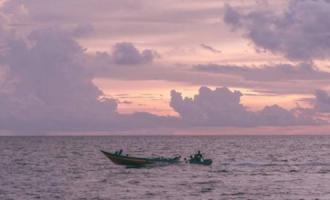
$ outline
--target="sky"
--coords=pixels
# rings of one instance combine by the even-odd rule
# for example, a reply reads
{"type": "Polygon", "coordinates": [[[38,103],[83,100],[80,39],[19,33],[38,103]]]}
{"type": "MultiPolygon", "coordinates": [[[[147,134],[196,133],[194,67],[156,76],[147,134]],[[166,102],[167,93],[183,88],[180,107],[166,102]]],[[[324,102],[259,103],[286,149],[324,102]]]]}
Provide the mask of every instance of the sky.
{"type": "Polygon", "coordinates": [[[281,0],[277,1],[241,0],[161,0],[157,1],[147,0],[55,0],[0,0],[0,135],[12,134],[87,133],[93,133],[190,134],[326,134],[330,132],[330,0],[281,0]]]}

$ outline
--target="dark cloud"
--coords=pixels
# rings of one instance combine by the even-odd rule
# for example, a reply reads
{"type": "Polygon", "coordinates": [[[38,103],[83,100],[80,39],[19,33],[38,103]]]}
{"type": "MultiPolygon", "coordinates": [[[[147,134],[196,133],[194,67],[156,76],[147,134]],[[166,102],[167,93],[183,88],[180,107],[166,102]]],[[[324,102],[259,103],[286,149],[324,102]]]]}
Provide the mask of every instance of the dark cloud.
{"type": "Polygon", "coordinates": [[[101,74],[105,75],[106,73],[113,74],[116,69],[121,68],[127,70],[121,66],[141,65],[139,66],[146,65],[151,65],[155,59],[159,57],[159,54],[154,50],[149,49],[145,49],[141,51],[135,47],[132,43],[126,42],[116,43],[113,47],[111,53],[103,51],[104,52],[97,52],[89,56],[88,60],[86,60],[87,64],[93,72],[101,75],[101,74]]]}
{"type": "Polygon", "coordinates": [[[204,44],[200,44],[200,46],[204,49],[209,51],[213,53],[223,53],[221,51],[214,48],[208,45],[204,44]]]}
{"type": "Polygon", "coordinates": [[[319,70],[316,66],[311,63],[302,63],[297,65],[288,64],[266,65],[255,67],[257,66],[249,66],[251,67],[246,66],[226,65],[209,64],[199,65],[194,66],[194,69],[201,72],[215,73],[222,74],[228,74],[237,75],[242,77],[247,80],[260,81],[266,81],[264,82],[273,81],[277,81],[282,80],[280,81],[301,80],[330,80],[330,73],[319,70]]]}
{"type": "Polygon", "coordinates": [[[201,87],[198,94],[191,98],[187,97],[183,98],[181,93],[174,90],[171,91],[171,100],[170,105],[180,116],[184,122],[190,125],[201,126],[276,126],[280,126],[305,124],[312,124],[316,122],[311,117],[298,115],[294,111],[290,111],[275,105],[266,107],[260,111],[256,112],[249,111],[240,103],[240,99],[243,94],[238,91],[231,92],[228,88],[216,88],[214,91],[206,87],[201,87]]]}
{"type": "Polygon", "coordinates": [[[314,107],[315,111],[323,113],[330,113],[330,96],[326,91],[322,90],[318,90],[315,92],[314,107]]]}
{"type": "Polygon", "coordinates": [[[316,0],[312,1],[300,0],[290,0],[287,6],[287,8],[280,12],[268,7],[264,8],[258,8],[253,10],[249,9],[248,11],[236,9],[228,5],[225,8],[224,21],[234,28],[244,30],[245,36],[253,42],[257,48],[268,50],[274,53],[283,55],[290,59],[299,60],[326,59],[330,58],[330,4],[327,0],[316,0]]]}
{"type": "Polygon", "coordinates": [[[236,25],[236,27],[241,25],[241,16],[239,12],[235,9],[230,6],[231,5],[226,4],[224,8],[225,12],[224,13],[224,18],[223,18],[225,23],[233,25],[234,28],[236,25]]]}
{"type": "Polygon", "coordinates": [[[122,65],[134,65],[151,63],[157,55],[158,54],[154,51],[149,49],[146,49],[141,52],[131,43],[125,42],[121,42],[123,43],[118,43],[114,45],[112,54],[112,58],[115,64],[122,65]]]}

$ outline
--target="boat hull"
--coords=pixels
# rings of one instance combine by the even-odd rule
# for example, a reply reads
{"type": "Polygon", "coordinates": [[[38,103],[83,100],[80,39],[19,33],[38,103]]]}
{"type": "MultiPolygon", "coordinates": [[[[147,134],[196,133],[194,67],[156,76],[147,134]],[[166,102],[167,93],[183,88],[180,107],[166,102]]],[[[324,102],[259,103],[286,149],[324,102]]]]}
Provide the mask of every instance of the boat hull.
{"type": "Polygon", "coordinates": [[[202,161],[190,160],[189,161],[190,164],[194,164],[205,165],[211,165],[213,161],[210,159],[206,159],[202,161]]]}
{"type": "Polygon", "coordinates": [[[164,163],[168,164],[173,163],[178,163],[180,159],[180,157],[170,158],[165,159],[155,158],[142,158],[119,155],[101,150],[101,152],[115,164],[120,165],[131,166],[138,167],[142,167],[142,166],[154,164],[159,163],[164,163]]]}

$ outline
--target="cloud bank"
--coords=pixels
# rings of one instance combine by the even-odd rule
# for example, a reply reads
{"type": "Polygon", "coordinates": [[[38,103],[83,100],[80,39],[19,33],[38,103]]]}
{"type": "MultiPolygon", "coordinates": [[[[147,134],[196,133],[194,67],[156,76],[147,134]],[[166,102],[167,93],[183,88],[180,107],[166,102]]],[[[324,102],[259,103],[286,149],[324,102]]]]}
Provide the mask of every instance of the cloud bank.
{"type": "Polygon", "coordinates": [[[326,0],[315,0],[311,1],[301,0],[290,0],[286,8],[281,11],[275,10],[270,7],[266,7],[246,10],[235,8],[229,5],[225,5],[224,22],[231,26],[235,30],[241,30],[244,32],[244,36],[250,40],[257,48],[267,50],[284,56],[290,59],[295,60],[330,59],[330,45],[329,41],[330,33],[330,2],[326,0]]]}
{"type": "Polygon", "coordinates": [[[197,95],[192,98],[187,97],[183,98],[181,93],[174,90],[171,91],[171,100],[170,105],[180,116],[185,123],[196,126],[272,126],[303,125],[304,125],[317,123],[310,116],[306,116],[301,113],[297,113],[296,110],[287,110],[277,105],[267,106],[260,111],[256,112],[248,111],[240,102],[242,93],[238,91],[231,91],[225,87],[212,90],[207,87],[201,87],[197,95]]]}
{"type": "MultiPolygon", "coordinates": [[[[188,83],[216,83],[216,85],[225,85],[229,82],[236,85],[240,84],[237,75],[249,80],[264,82],[275,82],[279,80],[327,80],[330,74],[318,70],[315,66],[307,62],[300,65],[289,65],[265,66],[259,69],[229,65],[200,65],[191,70],[173,70],[176,66],[166,70],[158,68],[148,71],[149,68],[127,67],[153,64],[158,55],[154,49],[139,49],[131,42],[119,42],[114,45],[112,52],[101,52],[91,55],[77,42],[76,38],[87,37],[94,33],[94,26],[87,21],[91,19],[106,19],[96,11],[82,19],[71,10],[76,4],[73,0],[69,2],[70,6],[66,7],[67,1],[57,1],[55,8],[39,9],[38,4],[45,1],[20,1],[12,0],[1,10],[0,25],[0,129],[29,130],[102,130],[161,127],[230,126],[281,126],[318,124],[313,112],[324,113],[329,112],[329,94],[321,90],[316,92],[314,106],[308,113],[300,109],[287,110],[277,105],[267,106],[260,111],[252,112],[241,103],[242,92],[232,91],[225,87],[212,90],[207,87],[201,87],[197,95],[192,98],[185,97],[179,92],[172,90],[170,105],[179,115],[179,117],[159,116],[144,112],[125,115],[118,113],[118,100],[106,97],[102,90],[93,83],[93,79],[100,76],[99,66],[106,67],[111,79],[124,72],[121,78],[145,80],[150,79],[180,81],[188,83]],[[67,27],[39,27],[50,22],[63,23],[67,17],[71,19],[67,27]],[[200,71],[216,74],[228,75],[228,81],[217,76],[206,75],[200,71]],[[18,31],[17,26],[29,26],[22,32],[18,31]],[[65,8],[65,16],[61,17],[62,8],[65,8]],[[34,27],[27,23],[38,22],[34,27]],[[24,20],[25,15],[29,15],[29,21],[24,20]]],[[[266,13],[259,10],[243,12],[229,6],[226,6],[225,21],[236,30],[240,29],[259,47],[277,53],[281,53],[291,59],[304,60],[328,58],[328,45],[325,41],[326,22],[320,18],[329,16],[320,7],[328,8],[325,1],[299,2],[292,1],[288,10],[283,13],[266,13]],[[319,38],[305,42],[304,27],[308,29],[314,28],[320,32],[319,38]],[[300,15],[304,15],[313,12],[320,17],[312,17],[310,22],[301,21],[300,15]],[[314,24],[315,20],[320,20],[321,26],[314,24]]],[[[120,4],[113,1],[103,1],[104,8],[94,5],[93,9],[109,12],[107,6],[113,6],[113,11],[117,12],[122,7],[129,10],[142,9],[137,1],[126,1],[120,4]]],[[[213,16],[218,10],[208,14],[209,8],[199,12],[189,13],[198,16],[213,16]]],[[[219,53],[217,49],[199,42],[202,48],[219,53]]],[[[83,11],[89,6],[80,6],[80,15],[83,11]]],[[[188,14],[180,20],[190,21],[188,14]]],[[[176,22],[175,16],[168,21],[176,22]]],[[[89,1],[83,1],[82,4],[89,5],[89,1]]],[[[155,16],[154,20],[165,21],[155,16]]],[[[109,16],[113,21],[117,16],[109,16]]],[[[127,20],[124,15],[120,20],[127,20]]],[[[128,16],[129,20],[135,16],[128,16]]],[[[311,35],[316,34],[311,30],[311,35]]]]}
{"type": "Polygon", "coordinates": [[[92,123],[100,121],[104,121],[108,118],[112,118],[117,115],[117,103],[112,99],[102,97],[103,92],[92,83],[92,77],[82,66],[81,60],[85,57],[83,48],[69,36],[65,33],[50,29],[32,32],[26,41],[19,39],[8,40],[6,44],[7,50],[3,52],[1,61],[2,65],[6,66],[7,70],[3,84],[0,99],[2,111],[1,116],[2,127],[16,127],[20,125],[33,129],[33,126],[38,126],[37,122],[45,128],[53,128],[60,125],[69,129],[72,124],[84,126],[88,123],[92,123]]]}
{"type": "MultiPolygon", "coordinates": [[[[256,112],[249,111],[240,101],[243,94],[238,91],[231,91],[225,87],[212,90],[207,87],[201,87],[198,94],[193,98],[183,98],[181,93],[171,90],[171,98],[170,105],[181,117],[162,117],[147,113],[136,113],[129,115],[119,114],[117,110],[117,100],[106,98],[101,90],[92,83],[95,74],[86,69],[86,61],[91,58],[85,51],[74,39],[72,34],[49,28],[33,31],[25,38],[10,37],[4,40],[5,48],[1,53],[0,62],[4,72],[3,80],[1,85],[0,106],[2,110],[0,117],[0,125],[2,129],[37,130],[100,130],[160,127],[223,126],[272,126],[309,125],[317,123],[311,116],[305,116],[295,110],[287,110],[276,105],[266,107],[260,111],[256,112]]],[[[145,56],[130,43],[119,43],[115,49],[121,53],[121,57],[130,60],[124,64],[138,63],[145,59],[150,62],[145,56]],[[137,60],[131,59],[132,55],[139,56],[137,60]]],[[[328,101],[326,95],[317,93],[316,107],[326,111],[324,102],[328,101]]],[[[303,70],[311,71],[312,67],[304,66],[303,70]]],[[[110,57],[116,57],[114,52],[110,57]]]]}
{"type": "MultiPolygon", "coordinates": [[[[221,126],[262,126],[266,125],[275,126],[310,124],[316,123],[311,119],[297,115],[294,111],[286,110],[276,105],[266,107],[258,112],[251,112],[239,102],[243,93],[237,91],[232,92],[227,88],[219,88],[212,90],[206,87],[201,87],[198,94],[193,98],[183,98],[181,93],[172,89],[170,106],[179,114],[181,118],[157,116],[149,113],[137,113],[129,115],[125,115],[117,113],[117,100],[104,97],[102,91],[93,84],[93,74],[86,68],[84,60],[91,58],[80,45],[73,39],[71,34],[53,29],[34,30],[27,38],[12,38],[6,41],[6,50],[1,53],[1,64],[6,69],[4,79],[1,86],[0,105],[2,109],[0,117],[0,125],[2,129],[39,130],[100,130],[160,127],[221,126]]],[[[128,50],[122,53],[132,54],[128,50]]]]}
{"type": "Polygon", "coordinates": [[[194,66],[194,69],[201,72],[213,73],[222,74],[228,74],[237,75],[242,77],[247,80],[259,81],[266,82],[287,81],[294,80],[330,80],[330,73],[323,71],[319,70],[316,66],[311,63],[302,63],[297,65],[287,64],[265,65],[255,67],[257,66],[245,66],[229,65],[207,64],[202,64],[194,66]]]}

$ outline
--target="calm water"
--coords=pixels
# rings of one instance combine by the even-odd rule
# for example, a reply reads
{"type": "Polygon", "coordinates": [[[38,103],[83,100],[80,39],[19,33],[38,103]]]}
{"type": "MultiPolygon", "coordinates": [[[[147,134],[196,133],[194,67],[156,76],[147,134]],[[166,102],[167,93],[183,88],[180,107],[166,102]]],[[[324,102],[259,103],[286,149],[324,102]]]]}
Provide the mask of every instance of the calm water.
{"type": "Polygon", "coordinates": [[[181,137],[177,136],[159,137],[137,137],[0,137],[0,200],[59,199],[89,200],[148,199],[273,199],[330,199],[330,136],[225,136],[181,137]],[[113,164],[99,152],[100,149],[113,150],[123,148],[128,154],[141,155],[168,155],[179,154],[186,156],[199,149],[215,161],[212,166],[196,166],[184,164],[150,168],[130,169],[113,164]]]}

